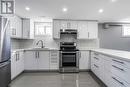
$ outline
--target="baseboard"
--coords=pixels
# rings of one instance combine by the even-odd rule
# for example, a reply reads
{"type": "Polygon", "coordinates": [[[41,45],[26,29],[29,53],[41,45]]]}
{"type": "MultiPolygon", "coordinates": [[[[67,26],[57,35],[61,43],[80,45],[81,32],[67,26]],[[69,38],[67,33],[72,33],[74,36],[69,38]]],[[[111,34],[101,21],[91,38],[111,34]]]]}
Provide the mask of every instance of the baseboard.
{"type": "Polygon", "coordinates": [[[18,77],[23,73],[24,73],[24,71],[22,72],[12,79],[10,80],[12,81],[16,79],[18,77]]]}
{"type": "Polygon", "coordinates": [[[90,69],[90,74],[98,84],[102,87],[108,87],[104,84],[105,83],[101,81],[90,69]]]}

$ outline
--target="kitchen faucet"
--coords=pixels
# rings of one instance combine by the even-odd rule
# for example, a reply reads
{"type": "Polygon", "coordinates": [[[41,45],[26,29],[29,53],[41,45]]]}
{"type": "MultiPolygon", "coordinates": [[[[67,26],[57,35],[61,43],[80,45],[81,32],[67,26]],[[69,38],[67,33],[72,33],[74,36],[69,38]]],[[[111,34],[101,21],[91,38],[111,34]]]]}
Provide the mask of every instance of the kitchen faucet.
{"type": "Polygon", "coordinates": [[[43,41],[41,40],[39,40],[36,44],[36,45],[40,44],[38,43],[41,42],[41,48],[42,48],[46,47],[43,45],[43,41]]]}

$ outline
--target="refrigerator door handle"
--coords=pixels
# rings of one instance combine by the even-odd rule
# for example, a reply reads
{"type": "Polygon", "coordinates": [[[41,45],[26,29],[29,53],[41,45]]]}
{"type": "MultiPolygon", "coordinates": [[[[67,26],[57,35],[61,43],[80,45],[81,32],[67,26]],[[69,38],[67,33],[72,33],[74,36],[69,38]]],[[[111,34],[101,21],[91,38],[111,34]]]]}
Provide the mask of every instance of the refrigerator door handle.
{"type": "Polygon", "coordinates": [[[17,52],[15,55],[16,58],[15,59],[17,62],[17,52]]]}

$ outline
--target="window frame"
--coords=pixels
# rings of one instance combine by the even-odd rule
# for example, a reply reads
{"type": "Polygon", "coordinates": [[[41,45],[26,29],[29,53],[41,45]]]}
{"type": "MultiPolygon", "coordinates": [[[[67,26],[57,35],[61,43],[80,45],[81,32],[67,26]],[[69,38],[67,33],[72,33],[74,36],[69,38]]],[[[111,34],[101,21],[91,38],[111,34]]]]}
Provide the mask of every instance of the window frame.
{"type": "MultiPolygon", "coordinates": [[[[53,33],[50,35],[44,34],[46,35],[36,35],[36,31],[35,33],[36,29],[36,24],[43,23],[50,23],[52,25],[53,22],[34,22],[34,37],[41,36],[53,36],[51,35],[54,33],[50,32],[53,33]]],[[[49,25],[48,27],[50,27],[49,25]]],[[[52,27],[53,29],[53,26],[52,27]]],[[[46,32],[46,31],[45,30],[45,32],[46,32]]]]}
{"type": "Polygon", "coordinates": [[[130,38],[130,35],[124,35],[124,27],[129,27],[130,29],[130,24],[128,25],[122,25],[122,30],[121,28],[122,32],[121,33],[123,38],[130,38]]]}

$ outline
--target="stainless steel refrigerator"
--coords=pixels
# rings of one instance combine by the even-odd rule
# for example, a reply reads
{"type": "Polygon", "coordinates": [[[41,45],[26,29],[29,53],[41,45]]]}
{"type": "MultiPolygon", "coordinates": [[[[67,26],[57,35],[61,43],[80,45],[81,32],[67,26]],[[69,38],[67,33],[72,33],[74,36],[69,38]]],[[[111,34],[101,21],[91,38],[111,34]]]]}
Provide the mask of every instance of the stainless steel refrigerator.
{"type": "Polygon", "coordinates": [[[0,87],[7,87],[11,80],[11,67],[10,69],[11,65],[10,67],[11,63],[10,60],[11,56],[11,52],[10,47],[11,49],[10,44],[10,24],[8,19],[1,16],[0,17],[0,87]]]}

